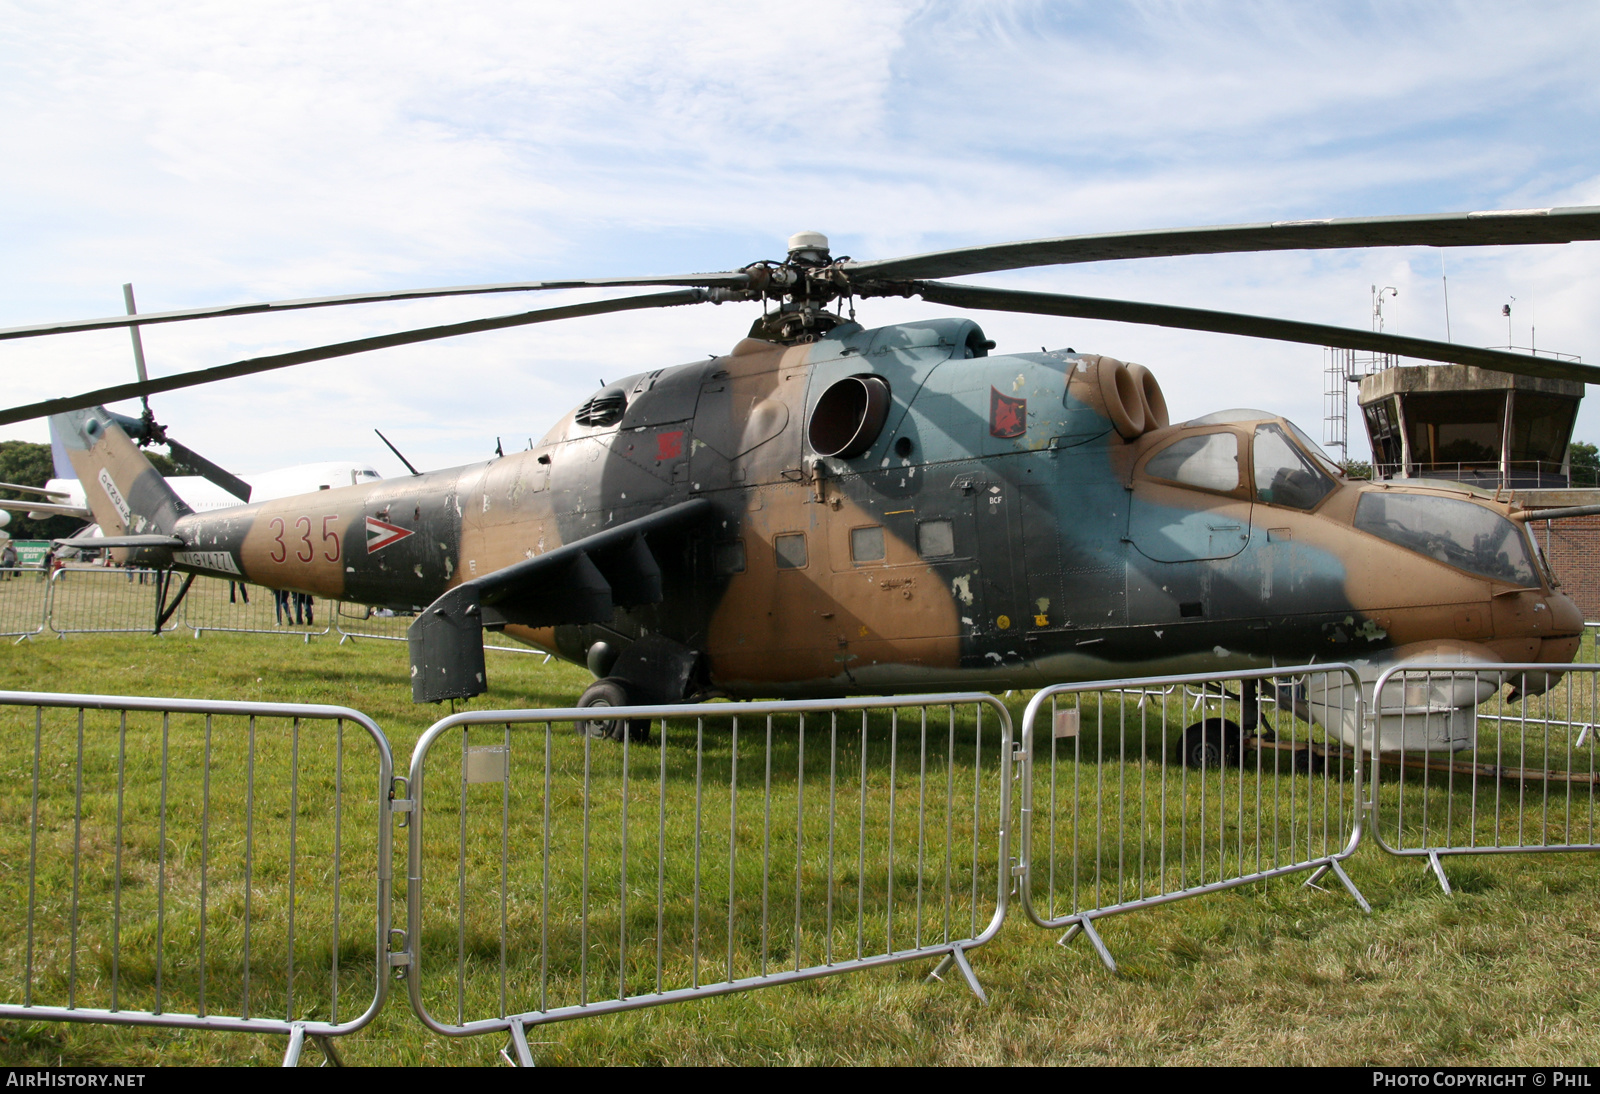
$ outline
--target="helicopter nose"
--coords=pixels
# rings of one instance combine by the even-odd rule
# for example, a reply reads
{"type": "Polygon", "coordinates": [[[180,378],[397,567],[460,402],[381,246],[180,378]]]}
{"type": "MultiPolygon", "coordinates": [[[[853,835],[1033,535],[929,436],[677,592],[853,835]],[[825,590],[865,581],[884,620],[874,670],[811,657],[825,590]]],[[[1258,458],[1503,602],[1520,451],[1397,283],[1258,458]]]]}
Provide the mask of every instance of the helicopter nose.
{"type": "Polygon", "coordinates": [[[1563,594],[1530,589],[1500,594],[1494,598],[1492,608],[1494,636],[1508,660],[1549,659],[1538,656],[1545,641],[1569,639],[1582,634],[1582,614],[1571,599],[1563,594]]]}
{"type": "MultiPolygon", "coordinates": [[[[1558,592],[1547,594],[1528,591],[1497,598],[1495,609],[1497,646],[1508,661],[1522,660],[1552,664],[1570,664],[1577,653],[1582,640],[1583,614],[1571,598],[1558,592]]],[[[1565,674],[1554,671],[1539,673],[1525,673],[1513,680],[1509,697],[1515,699],[1542,694],[1557,683],[1565,674]]]]}
{"type": "Polygon", "coordinates": [[[1570,663],[1577,653],[1582,639],[1584,619],[1582,611],[1570,597],[1558,592],[1544,598],[1548,615],[1548,633],[1543,634],[1536,660],[1543,662],[1570,663]]]}
{"type": "Polygon", "coordinates": [[[1552,632],[1557,635],[1569,635],[1575,638],[1581,638],[1584,624],[1584,614],[1572,598],[1560,593],[1552,593],[1547,598],[1551,614],[1552,632]]]}

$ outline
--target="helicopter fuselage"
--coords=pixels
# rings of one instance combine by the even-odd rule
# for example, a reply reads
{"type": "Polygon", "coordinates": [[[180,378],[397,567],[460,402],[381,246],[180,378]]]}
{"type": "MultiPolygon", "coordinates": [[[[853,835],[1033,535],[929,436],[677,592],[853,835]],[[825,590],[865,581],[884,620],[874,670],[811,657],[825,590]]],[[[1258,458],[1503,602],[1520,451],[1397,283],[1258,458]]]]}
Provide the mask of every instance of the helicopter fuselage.
{"type": "Polygon", "coordinates": [[[995,356],[970,320],[941,320],[868,330],[847,323],[815,343],[787,346],[746,338],[730,355],[638,375],[603,389],[526,451],[475,465],[177,518],[170,530],[186,544],[170,556],[178,568],[418,613],[452,588],[696,498],[707,502],[694,521],[652,541],[660,594],[599,617],[541,627],[502,622],[507,633],[580,664],[658,634],[701,658],[697,690],[737,696],[811,696],[960,687],[1028,688],[1058,681],[1340,660],[1383,660],[1404,651],[1472,652],[1476,659],[1570,661],[1583,622],[1504,505],[1461,488],[1352,483],[1297,440],[1292,425],[1261,412],[1224,414],[1167,427],[1146,380],[1144,407],[1121,362],[1070,351],[995,356]],[[1483,530],[1429,547],[1427,524],[1480,520],[1455,504],[1482,513],[1483,530]],[[1418,516],[1367,494],[1429,498],[1418,516]]]}

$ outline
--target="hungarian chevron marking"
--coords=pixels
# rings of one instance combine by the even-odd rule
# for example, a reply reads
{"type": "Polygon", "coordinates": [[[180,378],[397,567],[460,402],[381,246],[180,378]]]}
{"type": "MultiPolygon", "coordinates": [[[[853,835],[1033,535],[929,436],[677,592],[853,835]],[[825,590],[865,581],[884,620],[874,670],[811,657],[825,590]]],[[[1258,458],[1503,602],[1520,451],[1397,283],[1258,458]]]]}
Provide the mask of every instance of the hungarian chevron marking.
{"type": "Polygon", "coordinates": [[[402,528],[368,516],[365,521],[366,548],[369,555],[378,551],[413,534],[413,530],[402,528]]]}

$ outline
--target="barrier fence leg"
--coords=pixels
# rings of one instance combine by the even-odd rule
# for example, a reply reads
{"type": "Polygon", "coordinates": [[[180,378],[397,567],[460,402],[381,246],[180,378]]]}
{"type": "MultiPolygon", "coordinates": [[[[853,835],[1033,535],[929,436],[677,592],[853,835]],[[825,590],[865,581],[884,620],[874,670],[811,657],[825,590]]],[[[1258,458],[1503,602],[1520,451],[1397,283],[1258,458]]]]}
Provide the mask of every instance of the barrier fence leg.
{"type": "Polygon", "coordinates": [[[1452,890],[1442,866],[1442,862],[1437,851],[1430,851],[1428,855],[1428,864],[1436,876],[1445,895],[1452,895],[1452,890]]]}
{"type": "Polygon", "coordinates": [[[1109,971],[1116,973],[1117,965],[1105,944],[1093,927],[1091,917],[1083,916],[1072,923],[1068,930],[1058,941],[1057,945],[1066,946],[1081,932],[1087,937],[1109,971]]]}
{"type": "Polygon", "coordinates": [[[513,1066],[524,1067],[536,1067],[526,1036],[525,1029],[521,1022],[514,1020],[509,1024],[510,1042],[501,1051],[501,1057],[513,1066]],[[515,1052],[515,1059],[511,1056],[515,1052]]]}
{"type": "Polygon", "coordinates": [[[302,1053],[305,1035],[304,1027],[298,1023],[292,1026],[288,1044],[282,1066],[288,1068],[297,1067],[302,1053]]]}
{"type": "Polygon", "coordinates": [[[988,1000],[965,955],[962,946],[953,946],[949,952],[944,955],[933,971],[929,974],[924,983],[943,980],[943,976],[953,965],[958,968],[969,987],[983,1004],[987,1004],[988,1000]]]}
{"type": "Polygon", "coordinates": [[[977,997],[981,1003],[987,1005],[988,999],[966,957],[963,948],[955,945],[950,952],[956,966],[961,972],[969,987],[977,997]]]}
{"type": "Polygon", "coordinates": [[[1332,870],[1350,894],[1366,914],[1371,914],[1371,907],[1343,869],[1338,860],[1330,860],[1330,865],[1332,870]]]}
{"type": "Polygon", "coordinates": [[[339,1067],[345,1066],[344,1062],[336,1047],[332,1038],[325,1036],[317,1036],[313,1038],[323,1052],[326,1062],[325,1066],[329,1065],[339,1067]]]}
{"type": "Polygon", "coordinates": [[[1302,885],[1303,888],[1323,888],[1317,883],[1331,871],[1339,880],[1365,913],[1371,914],[1371,907],[1336,859],[1329,859],[1316,867],[1313,872],[1302,885]]]}

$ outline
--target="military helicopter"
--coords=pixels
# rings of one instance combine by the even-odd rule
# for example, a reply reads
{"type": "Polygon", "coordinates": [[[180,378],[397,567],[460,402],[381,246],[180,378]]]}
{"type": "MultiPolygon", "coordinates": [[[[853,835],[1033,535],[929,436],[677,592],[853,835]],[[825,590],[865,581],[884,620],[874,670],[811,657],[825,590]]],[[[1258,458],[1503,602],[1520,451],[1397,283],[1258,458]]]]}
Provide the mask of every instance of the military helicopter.
{"type": "MultiPolygon", "coordinates": [[[[964,688],[1027,688],[1059,681],[1343,660],[1375,677],[1386,665],[1417,660],[1570,662],[1583,617],[1553,581],[1516,505],[1454,483],[1354,483],[1295,425],[1267,411],[1226,411],[1171,425],[1159,383],[1146,367],[1071,349],[1002,355],[975,321],[947,317],[869,329],[853,321],[856,300],[909,295],[948,307],[1115,320],[1335,346],[1595,383],[1600,369],[1573,362],[1257,316],[950,283],[939,278],[1059,263],[1284,249],[1556,243],[1600,238],[1600,206],[1223,226],[1047,239],[873,261],[834,259],[822,234],[792,236],[786,258],[713,274],[534,282],[350,295],[38,325],[0,331],[0,339],[389,300],[585,287],[668,286],[664,291],[424,328],[217,366],[6,410],[0,424],[51,414],[108,540],[143,563],[416,612],[409,634],[413,700],[463,699],[486,690],[482,629],[499,630],[590,669],[597,679],[578,700],[583,707],[675,702],[694,697],[796,697],[964,688]],[[602,387],[525,451],[477,464],[196,514],[171,493],[102,403],[360,352],[486,330],[637,309],[744,301],[762,305],[748,336],[724,355],[645,372],[602,387]]],[[[619,738],[649,727],[597,718],[590,731],[619,738]]]]}

